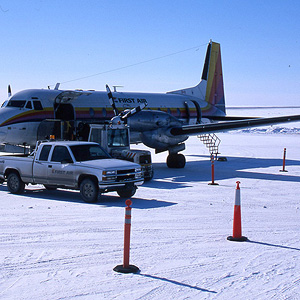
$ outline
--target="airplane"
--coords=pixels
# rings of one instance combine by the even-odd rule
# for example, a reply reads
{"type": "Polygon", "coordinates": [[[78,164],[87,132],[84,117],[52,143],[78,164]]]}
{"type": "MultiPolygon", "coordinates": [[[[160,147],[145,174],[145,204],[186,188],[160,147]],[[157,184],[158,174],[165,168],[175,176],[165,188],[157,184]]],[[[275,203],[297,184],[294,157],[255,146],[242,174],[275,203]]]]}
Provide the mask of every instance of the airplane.
{"type": "Polygon", "coordinates": [[[249,118],[231,117],[226,115],[222,65],[220,44],[210,40],[208,44],[200,82],[194,87],[171,91],[166,93],[146,93],[110,91],[78,90],[59,90],[59,83],[52,89],[33,89],[25,90],[12,94],[10,85],[8,91],[9,97],[2,105],[0,109],[0,143],[16,145],[26,145],[34,147],[37,140],[45,138],[53,128],[48,124],[54,124],[53,120],[64,120],[72,130],[71,137],[84,138],[84,129],[88,123],[102,123],[112,119],[120,111],[135,109],[137,113],[128,114],[126,121],[130,128],[131,143],[142,143],[148,147],[155,149],[156,153],[168,151],[167,166],[171,168],[183,168],[186,162],[185,157],[181,152],[185,149],[185,142],[189,136],[207,133],[219,132],[249,127],[296,121],[300,121],[300,115],[266,118],[249,118]],[[141,105],[147,105],[145,109],[136,109],[141,105]]]}

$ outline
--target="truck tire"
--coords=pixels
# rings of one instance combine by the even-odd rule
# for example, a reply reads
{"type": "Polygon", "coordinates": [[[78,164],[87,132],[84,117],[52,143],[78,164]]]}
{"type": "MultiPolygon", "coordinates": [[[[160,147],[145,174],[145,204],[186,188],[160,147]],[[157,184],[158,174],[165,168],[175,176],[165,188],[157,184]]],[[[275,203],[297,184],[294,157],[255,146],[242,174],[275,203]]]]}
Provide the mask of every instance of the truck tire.
{"type": "Polygon", "coordinates": [[[14,172],[13,172],[9,174],[7,180],[7,186],[9,191],[14,194],[19,194],[23,193],[25,188],[25,184],[21,179],[18,173],[14,172]]]}
{"type": "Polygon", "coordinates": [[[122,198],[131,198],[135,193],[137,188],[135,186],[133,187],[117,190],[118,195],[122,198]]]}
{"type": "Polygon", "coordinates": [[[98,199],[98,195],[99,191],[97,184],[92,180],[88,178],[87,178],[83,180],[80,185],[80,192],[81,196],[85,202],[90,203],[96,203],[98,199]]]}

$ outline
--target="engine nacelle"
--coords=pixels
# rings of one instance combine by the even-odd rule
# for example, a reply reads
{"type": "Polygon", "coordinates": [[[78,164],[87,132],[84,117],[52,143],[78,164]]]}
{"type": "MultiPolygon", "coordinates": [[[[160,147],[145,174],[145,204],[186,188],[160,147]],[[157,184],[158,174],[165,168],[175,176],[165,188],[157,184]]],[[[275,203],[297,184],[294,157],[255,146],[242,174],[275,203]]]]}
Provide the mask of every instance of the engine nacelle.
{"type": "Polygon", "coordinates": [[[151,131],[159,128],[166,127],[164,128],[172,127],[181,126],[182,124],[178,119],[167,113],[162,111],[156,111],[144,110],[128,118],[128,125],[130,126],[131,130],[141,132],[151,131]]]}
{"type": "Polygon", "coordinates": [[[180,136],[174,136],[170,134],[170,129],[165,127],[161,128],[159,128],[155,130],[144,132],[140,135],[142,143],[151,148],[155,148],[158,152],[165,151],[183,142],[188,139],[188,136],[184,135],[180,136]]]}
{"type": "Polygon", "coordinates": [[[175,127],[181,126],[182,122],[168,113],[161,111],[156,111],[144,110],[135,115],[131,116],[128,120],[128,124],[131,128],[132,136],[134,136],[134,132],[139,134],[138,140],[150,148],[156,149],[158,152],[167,150],[185,141],[189,137],[185,135],[179,136],[175,136],[170,133],[170,128],[175,127]]]}

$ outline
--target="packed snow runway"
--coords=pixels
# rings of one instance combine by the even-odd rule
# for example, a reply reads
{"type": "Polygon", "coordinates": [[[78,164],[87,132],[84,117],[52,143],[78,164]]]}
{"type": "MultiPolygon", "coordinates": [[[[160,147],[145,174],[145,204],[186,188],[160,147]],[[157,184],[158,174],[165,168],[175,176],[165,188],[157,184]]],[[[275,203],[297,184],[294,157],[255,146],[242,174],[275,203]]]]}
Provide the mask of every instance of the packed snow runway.
{"type": "MultiPolygon", "coordinates": [[[[41,186],[29,186],[23,195],[13,195],[8,193],[6,185],[0,186],[1,205],[0,210],[0,299],[141,299],[300,299],[300,196],[300,151],[299,123],[292,126],[279,125],[263,132],[241,130],[237,133],[233,132],[218,134],[221,139],[220,153],[228,158],[228,162],[215,162],[215,181],[220,185],[211,187],[211,168],[208,151],[196,137],[189,138],[185,152],[187,163],[185,169],[168,169],[165,164],[166,154],[153,155],[155,175],[153,180],[140,187],[133,199],[130,263],[140,267],[140,274],[121,274],[113,271],[114,267],[122,263],[123,253],[124,202],[114,193],[104,195],[98,204],[87,204],[82,201],[79,192],[63,190],[47,191],[41,186]],[[232,235],[232,227],[235,187],[237,179],[241,182],[242,234],[250,240],[242,243],[227,241],[227,236],[232,235]],[[284,146],[287,150],[286,173],[280,172],[284,146]]],[[[297,114],[299,111],[284,111],[284,114],[297,114]]]]}

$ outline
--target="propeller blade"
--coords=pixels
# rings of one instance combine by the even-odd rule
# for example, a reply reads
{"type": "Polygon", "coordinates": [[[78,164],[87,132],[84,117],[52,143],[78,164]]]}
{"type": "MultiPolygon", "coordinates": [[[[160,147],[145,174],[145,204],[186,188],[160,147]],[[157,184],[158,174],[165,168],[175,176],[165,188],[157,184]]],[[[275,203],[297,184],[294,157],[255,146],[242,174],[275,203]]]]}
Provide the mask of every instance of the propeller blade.
{"type": "Polygon", "coordinates": [[[122,120],[126,120],[128,118],[136,114],[144,109],[147,105],[147,103],[144,103],[139,106],[134,108],[126,113],[122,116],[121,117],[122,120]]]}
{"type": "Polygon", "coordinates": [[[108,85],[106,83],[106,90],[108,95],[109,101],[113,109],[115,115],[116,117],[119,113],[114,101],[114,99],[111,91],[108,85]]]}
{"type": "Polygon", "coordinates": [[[11,87],[12,86],[8,85],[8,97],[11,97],[12,95],[11,87]]]}

